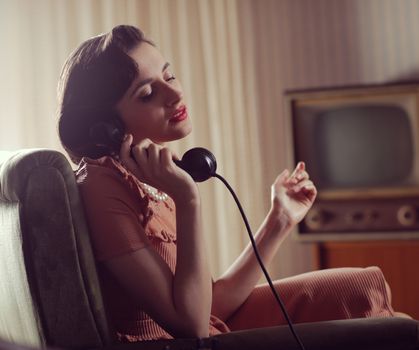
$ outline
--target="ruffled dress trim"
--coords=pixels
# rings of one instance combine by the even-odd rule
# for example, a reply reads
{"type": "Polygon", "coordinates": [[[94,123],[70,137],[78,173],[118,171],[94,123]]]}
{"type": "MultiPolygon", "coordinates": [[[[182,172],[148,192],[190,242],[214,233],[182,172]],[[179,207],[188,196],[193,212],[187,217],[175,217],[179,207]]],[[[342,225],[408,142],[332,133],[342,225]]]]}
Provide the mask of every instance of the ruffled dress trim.
{"type": "MultiPolygon", "coordinates": [[[[173,201],[170,197],[164,201],[159,201],[150,196],[146,191],[144,183],[141,182],[118,161],[110,156],[105,156],[98,159],[92,159],[87,157],[83,157],[76,172],[76,176],[79,182],[84,180],[87,175],[87,165],[101,166],[115,171],[127,182],[130,188],[141,200],[142,216],[142,224],[144,228],[149,224],[153,216],[157,216],[161,205],[163,205],[170,211],[175,211],[175,205],[173,201]]],[[[146,235],[152,238],[157,238],[166,243],[176,242],[176,234],[165,229],[157,230],[152,227],[148,227],[150,228],[145,230],[146,235]]]]}

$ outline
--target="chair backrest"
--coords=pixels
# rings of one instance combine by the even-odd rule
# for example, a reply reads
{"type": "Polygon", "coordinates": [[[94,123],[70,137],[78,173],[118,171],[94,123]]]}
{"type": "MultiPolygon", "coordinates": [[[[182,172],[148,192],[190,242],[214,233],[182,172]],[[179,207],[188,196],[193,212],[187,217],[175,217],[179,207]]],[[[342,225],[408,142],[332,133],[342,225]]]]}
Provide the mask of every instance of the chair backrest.
{"type": "Polygon", "coordinates": [[[47,346],[80,348],[101,347],[111,344],[113,340],[106,317],[95,264],[92,252],[84,213],[73,171],[67,159],[60,152],[43,149],[30,149],[13,152],[0,152],[0,338],[5,340],[37,347],[47,346]]]}

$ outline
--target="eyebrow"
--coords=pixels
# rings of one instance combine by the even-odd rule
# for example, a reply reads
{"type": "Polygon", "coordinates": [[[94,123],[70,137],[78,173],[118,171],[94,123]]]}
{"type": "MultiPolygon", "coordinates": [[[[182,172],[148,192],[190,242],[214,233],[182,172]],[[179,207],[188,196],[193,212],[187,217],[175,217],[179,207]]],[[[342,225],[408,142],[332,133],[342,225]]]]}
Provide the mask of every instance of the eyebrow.
{"type": "MultiPolygon", "coordinates": [[[[133,92],[129,95],[132,97],[137,90],[143,86],[151,82],[154,79],[148,78],[139,82],[132,91],[133,92]]],[[[170,65],[170,63],[168,62],[166,62],[163,67],[162,70],[163,73],[170,65]]]]}

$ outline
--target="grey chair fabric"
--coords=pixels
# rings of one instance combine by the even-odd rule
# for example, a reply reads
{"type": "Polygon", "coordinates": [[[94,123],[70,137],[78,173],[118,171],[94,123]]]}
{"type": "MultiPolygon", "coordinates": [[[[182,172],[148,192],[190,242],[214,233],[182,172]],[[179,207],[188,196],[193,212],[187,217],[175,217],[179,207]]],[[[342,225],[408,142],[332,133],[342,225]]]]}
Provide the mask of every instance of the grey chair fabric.
{"type": "Polygon", "coordinates": [[[8,230],[9,223],[4,220],[1,227],[3,234],[16,236],[21,242],[27,278],[35,310],[41,345],[76,347],[99,347],[110,343],[109,331],[89,239],[88,231],[73,172],[69,162],[61,153],[49,150],[24,150],[4,155],[0,168],[0,211],[13,209],[13,214],[8,216],[20,223],[19,230],[8,230]]]}
{"type": "MultiPolygon", "coordinates": [[[[282,326],[229,333],[202,339],[184,339],[151,341],[128,344],[117,343],[112,328],[107,319],[89,238],[89,233],[72,168],[66,158],[60,152],[44,149],[35,149],[0,153],[0,308],[0,337],[5,341],[38,347],[51,347],[73,349],[101,348],[116,349],[128,348],[143,349],[245,349],[299,349],[287,326],[282,326]],[[24,315],[16,320],[16,313],[24,315]],[[13,273],[7,272],[14,267],[13,273]]],[[[417,321],[399,318],[333,321],[301,324],[295,326],[307,350],[322,349],[385,349],[404,350],[419,349],[417,321]]]]}

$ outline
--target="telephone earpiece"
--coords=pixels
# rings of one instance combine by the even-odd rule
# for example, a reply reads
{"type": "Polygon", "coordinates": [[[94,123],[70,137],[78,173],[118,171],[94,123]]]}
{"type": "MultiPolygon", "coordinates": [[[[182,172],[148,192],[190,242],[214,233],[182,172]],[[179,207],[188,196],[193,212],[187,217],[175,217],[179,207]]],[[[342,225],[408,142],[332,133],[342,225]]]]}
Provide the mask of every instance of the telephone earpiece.
{"type": "Polygon", "coordinates": [[[215,175],[217,166],[216,159],[214,155],[209,151],[205,148],[197,147],[189,150],[184,154],[181,160],[174,161],[176,165],[184,170],[189,173],[195,182],[201,182],[205,181],[211,177],[215,175]]]}
{"type": "Polygon", "coordinates": [[[92,141],[97,144],[101,146],[106,146],[115,150],[119,150],[121,143],[123,139],[123,133],[119,127],[113,123],[109,122],[98,122],[91,127],[89,131],[89,135],[92,141]]]}

